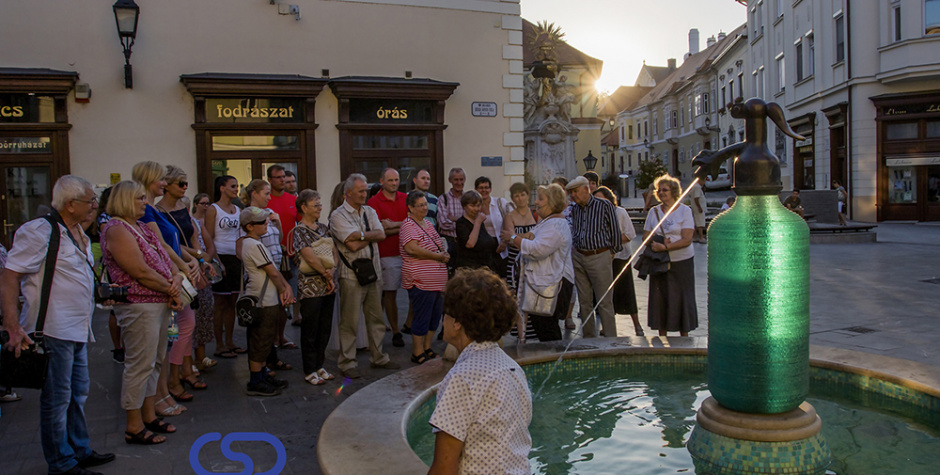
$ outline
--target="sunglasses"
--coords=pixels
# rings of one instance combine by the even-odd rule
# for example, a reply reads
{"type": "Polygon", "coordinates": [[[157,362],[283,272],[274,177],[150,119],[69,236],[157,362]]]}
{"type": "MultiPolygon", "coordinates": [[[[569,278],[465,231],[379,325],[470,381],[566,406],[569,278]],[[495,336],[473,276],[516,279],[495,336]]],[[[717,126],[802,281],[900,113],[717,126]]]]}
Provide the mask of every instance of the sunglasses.
{"type": "Polygon", "coordinates": [[[177,182],[177,185],[182,188],[187,187],[188,187],[188,182],[186,181],[181,181],[177,182]]]}

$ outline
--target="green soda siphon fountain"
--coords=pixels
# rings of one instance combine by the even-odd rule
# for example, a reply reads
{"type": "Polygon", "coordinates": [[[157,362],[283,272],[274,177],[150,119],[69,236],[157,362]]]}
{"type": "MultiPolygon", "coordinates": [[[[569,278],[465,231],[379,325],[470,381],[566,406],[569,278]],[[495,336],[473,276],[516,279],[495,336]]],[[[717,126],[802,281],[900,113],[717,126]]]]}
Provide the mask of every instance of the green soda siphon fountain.
{"type": "Polygon", "coordinates": [[[746,119],[746,140],[717,151],[703,151],[693,160],[698,178],[716,174],[724,160],[734,157],[732,178],[737,199],[732,207],[713,219],[708,229],[708,303],[709,321],[708,344],[708,384],[712,396],[703,403],[688,445],[699,474],[789,473],[823,474],[830,458],[828,446],[819,434],[822,422],[805,399],[809,389],[809,229],[801,217],[785,208],[777,197],[782,189],[780,163],[767,146],[767,118],[772,119],[780,130],[798,140],[804,139],[789,128],[779,105],[754,98],[731,106],[731,117],[746,119]]]}

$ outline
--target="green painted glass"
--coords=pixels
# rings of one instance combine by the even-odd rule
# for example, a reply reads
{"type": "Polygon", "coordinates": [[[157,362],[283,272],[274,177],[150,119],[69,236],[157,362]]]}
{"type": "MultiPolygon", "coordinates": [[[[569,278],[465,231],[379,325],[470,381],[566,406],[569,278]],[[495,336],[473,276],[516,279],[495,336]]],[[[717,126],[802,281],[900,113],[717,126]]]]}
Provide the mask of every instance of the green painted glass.
{"type": "Polygon", "coordinates": [[[807,397],[809,378],[809,229],[801,217],[783,207],[776,195],[764,196],[738,196],[734,205],[714,219],[708,229],[708,307],[709,311],[708,372],[709,390],[721,405],[736,411],[750,413],[781,413],[797,408],[807,397]]]}

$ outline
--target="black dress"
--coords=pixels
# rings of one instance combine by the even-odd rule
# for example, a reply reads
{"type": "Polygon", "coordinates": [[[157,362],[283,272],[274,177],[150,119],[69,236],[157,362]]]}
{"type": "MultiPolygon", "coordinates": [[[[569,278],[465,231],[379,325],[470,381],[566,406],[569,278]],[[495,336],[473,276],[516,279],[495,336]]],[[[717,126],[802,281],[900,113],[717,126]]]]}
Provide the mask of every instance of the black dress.
{"type": "Polygon", "coordinates": [[[456,222],[457,261],[456,268],[466,267],[471,268],[487,267],[491,270],[495,272],[496,266],[496,250],[498,247],[498,241],[486,231],[485,226],[481,224],[476,244],[473,248],[465,247],[468,241],[474,225],[462,215],[456,222]]]}

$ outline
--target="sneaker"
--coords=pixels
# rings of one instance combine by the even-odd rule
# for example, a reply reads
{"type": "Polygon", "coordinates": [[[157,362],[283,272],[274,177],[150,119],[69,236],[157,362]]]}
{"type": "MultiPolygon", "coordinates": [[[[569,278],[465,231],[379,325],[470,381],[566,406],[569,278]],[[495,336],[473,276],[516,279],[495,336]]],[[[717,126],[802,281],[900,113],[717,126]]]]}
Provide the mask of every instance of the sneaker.
{"type": "Polygon", "coordinates": [[[0,396],[0,403],[14,402],[22,399],[23,398],[16,393],[11,388],[1,395],[0,396]]]}
{"type": "Polygon", "coordinates": [[[400,369],[401,367],[400,365],[390,360],[383,364],[370,363],[371,368],[394,370],[392,369],[400,369]]]}
{"type": "Polygon", "coordinates": [[[122,364],[125,362],[125,350],[122,348],[119,348],[111,350],[112,354],[112,359],[115,363],[122,364]]]}
{"type": "Polygon", "coordinates": [[[401,329],[401,333],[406,334],[411,334],[411,328],[407,325],[403,325],[401,329]]]}
{"type": "Polygon", "coordinates": [[[357,379],[361,378],[361,374],[358,368],[354,367],[342,371],[343,376],[350,379],[357,379]]]}
{"type": "Polygon", "coordinates": [[[392,342],[393,346],[398,347],[404,347],[405,345],[402,333],[396,333],[393,335],[392,342]]]}
{"type": "Polygon", "coordinates": [[[266,397],[275,396],[281,394],[281,389],[269,384],[267,381],[263,380],[261,382],[253,384],[248,382],[246,393],[249,396],[259,396],[266,397]]]}
{"type": "Polygon", "coordinates": [[[275,378],[273,375],[269,374],[264,378],[264,382],[279,389],[284,389],[288,387],[289,383],[288,381],[275,378]]]}

